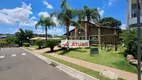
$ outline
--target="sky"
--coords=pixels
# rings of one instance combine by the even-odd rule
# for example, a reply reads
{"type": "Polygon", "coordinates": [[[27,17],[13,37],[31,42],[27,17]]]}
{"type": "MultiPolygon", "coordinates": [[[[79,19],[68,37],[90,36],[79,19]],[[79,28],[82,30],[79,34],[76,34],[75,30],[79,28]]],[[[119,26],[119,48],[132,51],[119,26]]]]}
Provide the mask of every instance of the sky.
{"type": "MultiPolygon", "coordinates": [[[[44,34],[44,29],[40,26],[36,29],[35,30],[35,25],[39,19],[41,15],[48,17],[50,13],[55,12],[53,11],[58,11],[60,10],[60,6],[61,0],[1,0],[0,3],[0,33],[8,33],[13,34],[19,30],[19,28],[31,30],[35,33],[40,34],[44,34]]],[[[70,7],[77,9],[83,9],[83,6],[86,5],[91,8],[97,8],[101,16],[101,18],[108,17],[112,17],[116,18],[116,19],[121,21],[122,25],[120,27],[123,29],[125,29],[126,25],[126,4],[127,0],[67,0],[68,3],[70,7]]],[[[66,32],[65,27],[66,26],[60,26],[56,17],[53,17],[52,20],[59,26],[49,28],[48,30],[48,34],[57,35],[62,35],[66,32]]],[[[71,27],[70,25],[70,30],[73,29],[72,25],[71,27]]]]}

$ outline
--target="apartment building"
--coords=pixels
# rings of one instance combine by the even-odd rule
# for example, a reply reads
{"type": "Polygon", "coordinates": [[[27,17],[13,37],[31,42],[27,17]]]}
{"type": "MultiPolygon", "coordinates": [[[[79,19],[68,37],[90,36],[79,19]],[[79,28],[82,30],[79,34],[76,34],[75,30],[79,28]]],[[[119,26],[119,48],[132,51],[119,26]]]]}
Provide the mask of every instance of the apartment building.
{"type": "MultiPolygon", "coordinates": [[[[127,14],[126,25],[127,29],[134,30],[136,30],[137,24],[137,7],[136,0],[127,0],[127,14]]],[[[140,21],[142,25],[142,8],[140,11],[140,17],[141,21],[140,21]]],[[[142,0],[140,0],[140,2],[141,4],[142,0]]]]}

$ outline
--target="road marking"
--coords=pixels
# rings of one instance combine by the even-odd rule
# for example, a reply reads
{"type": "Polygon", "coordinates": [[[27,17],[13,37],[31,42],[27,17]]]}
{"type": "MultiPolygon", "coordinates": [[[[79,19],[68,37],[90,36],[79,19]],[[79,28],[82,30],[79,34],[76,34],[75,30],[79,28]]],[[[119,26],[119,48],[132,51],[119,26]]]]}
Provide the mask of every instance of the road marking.
{"type": "Polygon", "coordinates": [[[5,58],[4,54],[3,56],[0,56],[0,58],[5,58]]]}
{"type": "Polygon", "coordinates": [[[25,53],[21,53],[23,56],[27,54],[25,53]]]}
{"type": "Polygon", "coordinates": [[[11,57],[15,57],[16,55],[17,54],[12,54],[11,57]]]}

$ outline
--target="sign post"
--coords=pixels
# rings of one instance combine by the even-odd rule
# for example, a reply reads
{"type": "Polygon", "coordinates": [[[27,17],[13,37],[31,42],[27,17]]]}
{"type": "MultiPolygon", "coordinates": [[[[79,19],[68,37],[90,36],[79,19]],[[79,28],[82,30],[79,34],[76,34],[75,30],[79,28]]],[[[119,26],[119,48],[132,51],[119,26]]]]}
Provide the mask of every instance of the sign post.
{"type": "Polygon", "coordinates": [[[99,54],[98,43],[98,40],[94,40],[90,42],[90,46],[93,42],[93,44],[97,44],[98,45],[94,45],[98,47],[93,48],[95,47],[91,48],[93,47],[90,47],[90,55],[97,54],[99,54]]]}
{"type": "Polygon", "coordinates": [[[138,44],[137,49],[138,63],[138,80],[141,80],[141,51],[140,46],[141,42],[140,38],[141,34],[140,21],[140,6],[141,0],[136,0],[137,4],[137,42],[138,44]]]}
{"type": "Polygon", "coordinates": [[[90,55],[97,54],[99,54],[99,52],[98,48],[90,48],[90,55]]]}

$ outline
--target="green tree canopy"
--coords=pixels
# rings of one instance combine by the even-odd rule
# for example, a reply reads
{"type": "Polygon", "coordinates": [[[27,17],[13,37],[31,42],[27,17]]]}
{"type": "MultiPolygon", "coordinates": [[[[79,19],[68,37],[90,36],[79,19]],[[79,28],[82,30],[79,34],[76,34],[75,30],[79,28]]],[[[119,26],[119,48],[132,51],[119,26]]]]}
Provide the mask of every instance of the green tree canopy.
{"type": "MultiPolygon", "coordinates": [[[[135,57],[135,59],[137,59],[137,46],[139,45],[137,44],[137,34],[136,31],[125,30],[125,31],[122,31],[122,33],[120,38],[122,39],[122,43],[124,43],[125,44],[126,50],[124,54],[124,56],[127,56],[129,54],[133,55],[135,57]]],[[[141,52],[142,52],[142,45],[141,45],[141,52]]],[[[141,39],[142,39],[142,36],[141,36],[141,39]]],[[[142,44],[142,41],[141,41],[142,44]]],[[[142,55],[141,56],[142,56],[142,55]]],[[[142,58],[142,57],[141,57],[142,58]]]]}
{"type": "Polygon", "coordinates": [[[83,20],[87,20],[87,22],[90,22],[92,19],[96,24],[100,19],[100,15],[97,9],[95,8],[90,8],[87,6],[85,4],[83,10],[78,11],[79,13],[78,12],[79,18],[81,18],[83,20]]]}
{"type": "Polygon", "coordinates": [[[119,28],[121,24],[122,23],[118,20],[112,17],[106,17],[102,19],[98,22],[99,25],[113,28],[119,28]]]}
{"type": "Polygon", "coordinates": [[[17,37],[18,41],[22,41],[27,40],[33,37],[33,31],[29,30],[18,29],[20,30],[14,34],[16,34],[16,39],[17,37]]]}
{"type": "Polygon", "coordinates": [[[61,5],[61,11],[52,13],[51,16],[56,16],[59,21],[59,24],[62,25],[66,26],[66,30],[67,34],[66,36],[68,40],[69,38],[69,27],[71,24],[72,19],[74,19],[76,15],[76,12],[73,8],[69,7],[66,0],[62,0],[61,5]]]}
{"type": "Polygon", "coordinates": [[[6,38],[6,42],[9,44],[14,44],[18,43],[18,42],[17,38],[12,36],[9,36],[6,38]]]}
{"type": "Polygon", "coordinates": [[[44,29],[45,27],[45,31],[46,43],[47,41],[47,35],[48,37],[47,32],[47,27],[53,26],[57,26],[56,25],[53,21],[51,17],[47,17],[41,16],[40,19],[35,26],[36,28],[38,28],[36,27],[41,25],[44,29]]]}

